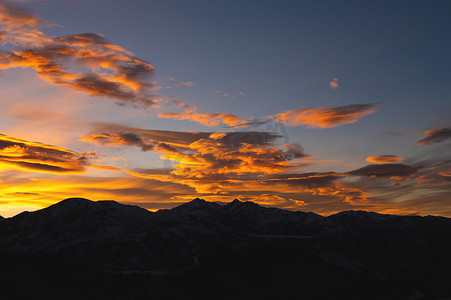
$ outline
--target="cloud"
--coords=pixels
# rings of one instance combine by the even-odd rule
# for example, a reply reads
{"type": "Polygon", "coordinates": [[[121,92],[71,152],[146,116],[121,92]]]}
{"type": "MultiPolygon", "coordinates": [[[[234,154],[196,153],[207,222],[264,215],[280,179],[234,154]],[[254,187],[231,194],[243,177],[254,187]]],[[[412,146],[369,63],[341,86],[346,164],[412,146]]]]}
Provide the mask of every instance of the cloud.
{"type": "Polygon", "coordinates": [[[398,181],[404,180],[415,174],[417,171],[412,167],[407,165],[401,164],[374,164],[363,167],[359,169],[348,172],[348,174],[352,175],[372,177],[378,177],[389,178],[394,179],[398,181]]]}
{"type": "Polygon", "coordinates": [[[4,1],[0,1],[0,22],[2,33],[0,43],[3,44],[10,43],[16,45],[18,44],[40,42],[38,43],[47,42],[49,39],[39,30],[43,27],[48,27],[53,26],[53,24],[33,15],[31,12],[23,8],[4,1]]]}
{"type": "Polygon", "coordinates": [[[334,127],[345,124],[349,124],[357,122],[362,117],[377,111],[377,104],[353,104],[355,105],[350,105],[338,107],[323,107],[309,108],[285,111],[274,116],[273,118],[289,126],[294,126],[305,125],[309,127],[326,128],[334,127]]]}
{"type": "Polygon", "coordinates": [[[446,184],[451,184],[451,159],[439,159],[435,158],[425,159],[420,161],[416,163],[418,170],[418,175],[416,179],[417,186],[424,187],[428,187],[446,184]]]}
{"type": "Polygon", "coordinates": [[[329,86],[330,88],[335,90],[335,89],[339,88],[338,79],[339,78],[334,78],[330,83],[329,81],[329,86]]]}
{"type": "Polygon", "coordinates": [[[223,195],[227,193],[245,195],[251,192],[258,192],[271,194],[298,193],[307,193],[320,196],[337,198],[350,203],[359,203],[365,200],[366,194],[356,188],[351,188],[341,184],[340,180],[348,175],[331,172],[327,173],[310,173],[296,174],[292,172],[307,164],[304,160],[307,156],[301,146],[297,144],[287,145],[276,145],[276,140],[282,136],[273,133],[252,131],[248,132],[175,132],[139,129],[112,125],[104,124],[96,129],[103,129],[102,133],[92,134],[81,140],[104,145],[136,146],[141,148],[143,144],[149,145],[147,149],[161,154],[161,158],[172,163],[172,169],[134,169],[124,171],[133,176],[164,182],[181,184],[192,188],[198,193],[205,195],[223,195]],[[123,135],[131,135],[133,139],[124,140],[123,135]],[[176,142],[173,137],[178,137],[176,142]]]}
{"type": "Polygon", "coordinates": [[[425,131],[425,137],[418,141],[416,145],[427,145],[431,144],[438,143],[451,139],[451,128],[440,128],[442,129],[437,129],[425,131]]]}
{"type": "Polygon", "coordinates": [[[93,143],[98,145],[113,146],[136,146],[143,150],[143,142],[144,144],[144,150],[148,147],[154,146],[161,142],[173,146],[184,149],[188,148],[190,143],[200,139],[209,137],[210,133],[202,132],[185,132],[161,130],[152,130],[129,127],[110,123],[94,123],[93,133],[81,138],[81,141],[93,143]],[[127,138],[127,136],[133,136],[133,138],[127,138]]]}
{"type": "Polygon", "coordinates": [[[100,145],[111,146],[135,146],[139,147],[142,151],[146,151],[153,150],[155,144],[150,142],[146,142],[140,135],[134,133],[126,132],[114,132],[110,133],[92,134],[79,140],[89,142],[100,145]]]}
{"type": "Polygon", "coordinates": [[[252,121],[247,121],[235,115],[226,113],[221,113],[217,112],[208,114],[209,113],[199,113],[197,107],[190,106],[181,101],[177,101],[178,105],[184,109],[184,112],[180,112],[178,113],[174,112],[160,113],[157,115],[161,118],[170,118],[178,120],[187,120],[200,123],[201,124],[209,127],[216,126],[222,123],[232,127],[247,127],[252,121]]]}
{"type": "Polygon", "coordinates": [[[140,103],[146,106],[155,105],[158,101],[158,96],[147,93],[157,88],[150,80],[155,71],[153,65],[136,57],[130,52],[110,42],[100,34],[90,33],[75,34],[61,37],[48,36],[41,32],[41,28],[50,24],[15,5],[0,2],[0,25],[3,31],[2,42],[11,46],[12,50],[0,53],[0,70],[6,70],[12,68],[33,68],[41,78],[55,85],[60,85],[83,91],[92,96],[101,96],[113,99],[123,103],[130,102],[140,103]]]}
{"type": "Polygon", "coordinates": [[[209,127],[216,126],[222,123],[231,127],[240,127],[245,128],[257,124],[262,124],[273,120],[289,126],[294,126],[307,125],[308,127],[327,128],[357,122],[361,117],[375,112],[377,109],[377,104],[359,104],[336,107],[321,107],[292,110],[277,114],[274,116],[268,116],[261,120],[255,120],[251,117],[249,121],[233,114],[221,113],[217,112],[213,113],[199,113],[197,107],[190,106],[181,101],[176,101],[177,105],[184,109],[184,112],[172,112],[160,113],[158,116],[162,118],[172,118],[178,120],[187,120],[199,123],[209,127]]]}
{"type": "Polygon", "coordinates": [[[195,85],[195,83],[190,81],[185,81],[187,82],[177,82],[173,85],[176,87],[184,86],[191,87],[195,85]]]}
{"type": "Polygon", "coordinates": [[[81,154],[59,147],[19,139],[5,135],[0,134],[0,164],[9,167],[28,171],[46,173],[54,173],[58,174],[65,173],[81,173],[85,172],[85,168],[88,164],[88,159],[86,155],[81,154]]]}
{"type": "MultiPolygon", "coordinates": [[[[190,144],[200,140],[212,140],[224,145],[224,147],[233,149],[241,147],[242,143],[253,145],[272,145],[275,140],[281,137],[280,135],[268,132],[245,131],[231,132],[196,132],[190,131],[188,132],[178,131],[156,130],[142,129],[107,123],[94,123],[94,131],[99,133],[93,133],[81,138],[82,141],[89,142],[100,145],[111,146],[136,146],[140,148],[154,146],[163,143],[180,150],[190,149],[190,144]]],[[[289,145],[285,147],[287,153],[292,156],[297,156],[301,155],[298,145],[289,145]]]]}
{"type": "Polygon", "coordinates": [[[405,159],[394,155],[377,155],[375,156],[370,156],[366,158],[366,161],[371,163],[382,164],[387,164],[398,163],[404,160],[405,159]]]}
{"type": "Polygon", "coordinates": [[[348,187],[339,181],[349,175],[333,172],[325,172],[321,173],[317,172],[310,172],[312,173],[290,174],[278,174],[271,177],[268,181],[268,183],[278,185],[286,190],[290,188],[299,188],[298,192],[308,192],[313,195],[326,196],[331,196],[352,204],[360,203],[366,200],[366,193],[359,189],[348,187]]]}

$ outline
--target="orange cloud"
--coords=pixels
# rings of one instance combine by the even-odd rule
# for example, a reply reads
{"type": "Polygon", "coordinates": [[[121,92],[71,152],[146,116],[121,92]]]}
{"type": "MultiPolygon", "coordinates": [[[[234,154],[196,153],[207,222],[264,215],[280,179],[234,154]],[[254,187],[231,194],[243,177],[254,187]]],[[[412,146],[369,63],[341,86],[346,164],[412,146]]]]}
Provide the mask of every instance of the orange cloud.
{"type": "Polygon", "coordinates": [[[416,145],[426,145],[443,142],[443,141],[451,139],[451,128],[440,128],[442,129],[437,129],[425,131],[425,137],[418,141],[416,145]]]}
{"type": "Polygon", "coordinates": [[[184,109],[184,112],[176,112],[160,113],[158,116],[162,118],[171,118],[179,120],[189,120],[209,127],[218,125],[223,123],[231,127],[248,127],[255,124],[262,124],[268,122],[270,119],[281,122],[289,126],[307,125],[309,127],[325,128],[334,127],[345,124],[355,123],[363,116],[376,112],[377,108],[376,104],[359,104],[337,107],[324,107],[310,108],[286,111],[272,116],[268,116],[263,120],[246,120],[233,114],[221,113],[199,113],[197,107],[190,106],[181,101],[176,101],[177,104],[184,109]]]}
{"type": "Polygon", "coordinates": [[[377,108],[376,104],[353,104],[355,105],[350,105],[338,107],[321,107],[292,110],[277,114],[273,118],[289,126],[307,125],[308,127],[325,128],[334,127],[345,124],[355,123],[363,116],[376,112],[377,108]]]}
{"type": "Polygon", "coordinates": [[[264,194],[277,193],[309,193],[314,195],[334,197],[350,203],[359,203],[366,199],[365,193],[355,188],[350,188],[342,185],[337,181],[348,175],[333,173],[290,174],[290,170],[295,170],[305,164],[304,159],[306,155],[300,145],[287,145],[277,146],[273,143],[279,136],[271,133],[263,132],[216,132],[212,133],[170,132],[163,134],[156,130],[148,130],[128,128],[114,125],[103,124],[103,133],[91,135],[81,140],[107,146],[136,146],[143,150],[147,149],[162,154],[161,158],[173,162],[173,169],[146,169],[126,170],[125,172],[133,176],[170,183],[175,183],[187,186],[204,195],[220,195],[224,193],[235,193],[259,192],[264,194]],[[124,136],[134,137],[125,140],[124,136]],[[177,136],[177,142],[172,138],[177,136]],[[143,149],[143,144],[148,148],[143,149]]]}
{"type": "Polygon", "coordinates": [[[159,96],[146,93],[157,88],[149,79],[155,72],[153,65],[134,56],[131,52],[111,43],[101,35],[92,33],[85,33],[59,37],[47,36],[39,30],[48,23],[41,19],[33,16],[27,11],[17,6],[0,2],[0,24],[3,28],[2,43],[12,45],[12,50],[0,54],[0,71],[18,67],[34,69],[41,78],[53,84],[65,86],[82,91],[92,96],[103,96],[123,102],[137,102],[146,106],[155,105],[158,101],[159,96]],[[75,72],[73,66],[84,67],[86,71],[80,72],[75,72]]]}
{"type": "Polygon", "coordinates": [[[330,88],[335,90],[336,89],[339,87],[338,80],[338,78],[335,78],[330,82],[329,83],[330,88]]]}
{"type": "Polygon", "coordinates": [[[9,43],[14,44],[28,43],[31,42],[33,43],[38,42],[42,43],[48,41],[48,38],[39,30],[43,27],[49,27],[54,25],[35,16],[34,16],[27,10],[18,6],[2,1],[0,1],[0,24],[2,27],[2,37],[0,41],[1,44],[9,43]]]}
{"type": "Polygon", "coordinates": [[[85,168],[88,163],[88,160],[86,156],[60,147],[27,141],[0,134],[0,163],[8,168],[11,167],[17,169],[43,173],[54,173],[58,174],[65,173],[81,173],[85,172],[85,168]]]}
{"type": "Polygon", "coordinates": [[[190,106],[183,103],[184,102],[179,101],[178,103],[183,109],[184,107],[184,112],[178,113],[172,112],[164,113],[160,113],[158,116],[162,118],[171,118],[179,120],[187,120],[200,123],[201,124],[210,127],[219,125],[221,122],[232,127],[244,127],[248,126],[249,122],[237,116],[232,114],[222,113],[217,112],[208,114],[206,113],[199,113],[197,107],[190,106]]]}
{"type": "Polygon", "coordinates": [[[398,163],[404,160],[405,159],[394,155],[377,155],[375,156],[370,156],[366,158],[366,161],[372,163],[383,164],[398,163]]]}

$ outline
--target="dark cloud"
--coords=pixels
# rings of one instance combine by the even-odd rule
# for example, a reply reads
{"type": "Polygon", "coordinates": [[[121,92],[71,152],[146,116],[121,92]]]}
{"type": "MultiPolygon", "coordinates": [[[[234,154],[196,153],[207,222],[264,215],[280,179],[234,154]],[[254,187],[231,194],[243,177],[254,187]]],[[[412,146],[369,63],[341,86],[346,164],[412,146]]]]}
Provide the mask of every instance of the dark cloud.
{"type": "Polygon", "coordinates": [[[363,167],[359,169],[348,172],[351,175],[373,177],[379,177],[390,178],[394,179],[401,180],[405,179],[415,174],[416,170],[410,166],[402,164],[374,164],[363,167]]]}
{"type": "Polygon", "coordinates": [[[451,128],[440,128],[442,129],[437,129],[425,131],[425,137],[418,141],[417,144],[420,145],[427,145],[431,144],[438,143],[451,139],[451,128]]]}
{"type": "Polygon", "coordinates": [[[89,136],[82,139],[82,141],[88,141],[96,144],[108,146],[135,146],[139,147],[143,151],[148,151],[153,150],[155,144],[149,141],[145,141],[139,134],[128,132],[112,132],[108,133],[93,134],[89,136]]]}
{"type": "MultiPolygon", "coordinates": [[[[82,141],[95,143],[101,145],[130,146],[134,145],[142,148],[143,143],[149,146],[149,151],[151,145],[155,146],[162,143],[169,145],[175,149],[189,149],[191,143],[204,139],[213,140],[220,144],[225,148],[239,148],[243,143],[253,145],[272,145],[281,135],[270,132],[248,131],[226,132],[191,132],[142,129],[107,123],[94,123],[94,133],[86,136],[81,139],[82,141]],[[134,138],[125,139],[126,135],[134,138]]],[[[300,145],[291,145],[286,147],[286,153],[293,156],[299,157],[303,151],[300,145]]]]}
{"type": "Polygon", "coordinates": [[[237,116],[232,114],[215,112],[216,113],[199,113],[197,107],[190,106],[181,101],[174,102],[185,111],[181,112],[174,112],[160,113],[158,116],[162,118],[170,118],[178,120],[187,120],[200,123],[201,124],[209,127],[219,125],[221,122],[231,127],[247,127],[249,122],[237,116]]]}

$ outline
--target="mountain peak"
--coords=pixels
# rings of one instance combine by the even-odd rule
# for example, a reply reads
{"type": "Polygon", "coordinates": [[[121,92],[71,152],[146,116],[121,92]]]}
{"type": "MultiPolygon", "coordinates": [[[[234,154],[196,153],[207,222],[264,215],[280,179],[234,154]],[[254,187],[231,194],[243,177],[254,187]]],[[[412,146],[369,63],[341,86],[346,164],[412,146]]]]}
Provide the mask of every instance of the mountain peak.
{"type": "Polygon", "coordinates": [[[208,209],[206,210],[214,209],[216,210],[222,207],[218,204],[213,202],[209,202],[199,198],[195,198],[194,200],[190,201],[179,206],[174,208],[177,211],[190,211],[203,210],[208,209]]]}
{"type": "Polygon", "coordinates": [[[234,204],[232,203],[239,204],[244,202],[239,200],[240,199],[235,198],[230,204],[234,204]]]}
{"type": "Polygon", "coordinates": [[[95,202],[84,198],[69,198],[64,200],[63,200],[48,207],[50,209],[65,210],[77,210],[84,209],[91,205],[95,204],[95,202]]]}
{"type": "Polygon", "coordinates": [[[57,203],[58,204],[80,204],[93,203],[94,201],[86,199],[87,198],[76,197],[72,197],[74,198],[68,198],[57,203]]]}
{"type": "Polygon", "coordinates": [[[203,199],[201,199],[197,197],[191,201],[189,202],[194,203],[205,203],[208,202],[203,199]]]}
{"type": "Polygon", "coordinates": [[[229,203],[225,206],[226,210],[230,211],[243,208],[255,207],[259,207],[261,206],[256,203],[251,201],[241,201],[237,199],[234,199],[233,201],[229,203]]]}

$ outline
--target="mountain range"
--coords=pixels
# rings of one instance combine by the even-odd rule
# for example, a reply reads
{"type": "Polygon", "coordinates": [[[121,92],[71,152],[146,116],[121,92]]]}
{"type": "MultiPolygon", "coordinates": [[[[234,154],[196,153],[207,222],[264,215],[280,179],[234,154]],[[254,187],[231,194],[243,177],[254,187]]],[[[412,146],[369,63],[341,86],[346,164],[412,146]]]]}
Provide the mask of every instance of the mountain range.
{"type": "Polygon", "coordinates": [[[2,293],[12,299],[22,299],[39,295],[48,298],[60,298],[63,292],[65,299],[169,299],[192,298],[235,299],[253,298],[273,299],[298,294],[300,299],[444,299],[451,294],[451,219],[437,216],[400,216],[361,211],[346,211],[326,217],[313,213],[263,207],[255,203],[236,200],[225,205],[205,201],[199,198],[171,209],[152,212],[136,206],[125,205],[112,201],[92,201],[80,198],[71,198],[34,212],[24,212],[11,218],[0,218],[0,253],[2,293]]]}

